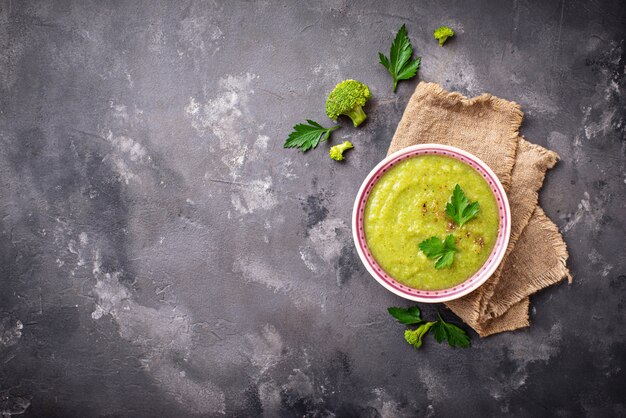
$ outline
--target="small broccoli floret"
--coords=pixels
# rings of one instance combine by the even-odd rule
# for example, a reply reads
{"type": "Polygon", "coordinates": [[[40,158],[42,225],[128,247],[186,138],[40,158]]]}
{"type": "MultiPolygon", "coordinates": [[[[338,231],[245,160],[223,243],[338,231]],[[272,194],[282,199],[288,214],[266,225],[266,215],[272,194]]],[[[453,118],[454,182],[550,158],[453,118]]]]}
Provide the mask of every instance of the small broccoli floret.
{"type": "Polygon", "coordinates": [[[343,153],[347,150],[353,148],[353,145],[350,141],[346,141],[341,144],[336,145],[330,148],[330,157],[335,160],[338,161],[342,161],[344,158],[343,153]]]}
{"type": "Polygon", "coordinates": [[[439,41],[439,46],[443,46],[447,39],[453,36],[454,36],[454,31],[450,28],[446,26],[441,26],[434,31],[434,38],[439,41]]]}
{"type": "Polygon", "coordinates": [[[416,331],[418,330],[406,330],[404,334],[404,339],[405,337],[406,342],[415,347],[421,347],[422,343],[421,339],[421,335],[416,331]]]}
{"type": "Polygon", "coordinates": [[[339,115],[344,115],[349,116],[356,128],[366,119],[366,115],[362,108],[371,96],[368,86],[356,80],[345,80],[337,85],[334,90],[330,93],[326,103],[326,112],[329,118],[336,121],[339,115]]]}
{"type": "Polygon", "coordinates": [[[404,337],[407,342],[408,343],[416,348],[420,348],[423,342],[422,341],[423,337],[427,334],[430,329],[436,322],[426,322],[420,324],[418,328],[413,330],[405,330],[404,337]]]}

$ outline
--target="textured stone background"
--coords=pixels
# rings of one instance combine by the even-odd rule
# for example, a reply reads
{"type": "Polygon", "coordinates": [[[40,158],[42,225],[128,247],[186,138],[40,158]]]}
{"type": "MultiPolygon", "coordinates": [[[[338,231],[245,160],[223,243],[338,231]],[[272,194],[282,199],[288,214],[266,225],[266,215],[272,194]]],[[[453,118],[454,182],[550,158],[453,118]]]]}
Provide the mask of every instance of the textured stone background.
{"type": "MultiPolygon", "coordinates": [[[[257,1],[1,1],[0,9],[0,415],[79,417],[228,416],[493,416],[508,412],[516,416],[625,416],[626,332],[623,325],[626,291],[625,214],[626,193],[624,39],[626,11],[622,1],[486,1],[468,2],[351,1],[301,2],[257,1]],[[570,248],[574,285],[560,284],[532,298],[532,327],[482,340],[473,333],[473,348],[455,351],[429,340],[420,352],[403,343],[402,329],[384,311],[390,305],[408,305],[376,284],[361,267],[351,244],[349,221],[353,199],[363,177],[383,156],[417,79],[401,83],[396,95],[391,93],[391,79],[376,59],[405,22],[417,53],[423,57],[419,78],[474,96],[485,91],[519,102],[527,114],[521,131],[530,140],[556,150],[563,159],[549,175],[540,202],[561,229],[570,248]],[[370,85],[374,98],[367,107],[368,122],[357,130],[344,121],[334,140],[352,139],[356,147],[344,165],[329,160],[326,144],[306,155],[281,147],[292,125],[309,117],[328,124],[323,105],[329,89],[344,78],[356,78],[370,85]],[[432,38],[432,30],[448,23],[459,35],[441,49],[432,38]]],[[[441,306],[426,306],[424,311],[431,316],[441,306]]]]}

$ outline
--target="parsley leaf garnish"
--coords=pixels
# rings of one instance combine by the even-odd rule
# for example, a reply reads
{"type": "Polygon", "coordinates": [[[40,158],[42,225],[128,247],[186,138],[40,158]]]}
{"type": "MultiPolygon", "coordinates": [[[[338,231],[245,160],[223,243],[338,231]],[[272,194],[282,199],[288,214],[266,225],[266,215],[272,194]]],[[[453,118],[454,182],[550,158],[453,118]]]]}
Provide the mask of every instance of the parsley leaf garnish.
{"type": "Polygon", "coordinates": [[[419,325],[418,329],[412,330],[409,329],[405,331],[404,336],[405,340],[416,348],[420,348],[422,345],[422,339],[428,332],[432,326],[436,324],[436,322],[426,322],[419,325]]]}
{"type": "Polygon", "coordinates": [[[449,345],[454,348],[458,347],[465,348],[469,347],[471,345],[470,338],[464,330],[452,324],[445,322],[438,313],[439,319],[432,327],[435,339],[440,343],[447,340],[449,345]]]}
{"type": "Polygon", "coordinates": [[[421,57],[416,57],[415,61],[411,59],[413,48],[407,34],[407,30],[404,24],[399,30],[391,46],[389,58],[379,52],[379,58],[380,62],[389,72],[392,76],[394,81],[393,92],[395,92],[399,80],[407,80],[415,76],[420,65],[421,57]]]}
{"type": "Polygon", "coordinates": [[[420,309],[416,306],[408,308],[392,307],[388,308],[388,312],[400,323],[409,325],[413,324],[417,324],[422,322],[420,309]]]}
{"type": "Polygon", "coordinates": [[[297,148],[304,152],[316,147],[320,141],[324,141],[328,139],[331,132],[339,128],[339,124],[329,128],[325,128],[316,122],[311,120],[307,120],[307,124],[296,124],[284,144],[284,148],[297,148]]]}
{"type": "Polygon", "coordinates": [[[426,240],[422,241],[419,245],[420,250],[427,256],[427,258],[435,260],[434,268],[440,269],[451,265],[456,251],[454,235],[449,234],[443,242],[438,238],[434,236],[426,240]]]}
{"type": "Polygon", "coordinates": [[[474,202],[470,203],[469,200],[459,185],[457,184],[454,189],[450,202],[447,203],[446,208],[446,214],[456,222],[458,226],[462,226],[470,220],[477,216],[480,206],[478,202],[474,202]]]}

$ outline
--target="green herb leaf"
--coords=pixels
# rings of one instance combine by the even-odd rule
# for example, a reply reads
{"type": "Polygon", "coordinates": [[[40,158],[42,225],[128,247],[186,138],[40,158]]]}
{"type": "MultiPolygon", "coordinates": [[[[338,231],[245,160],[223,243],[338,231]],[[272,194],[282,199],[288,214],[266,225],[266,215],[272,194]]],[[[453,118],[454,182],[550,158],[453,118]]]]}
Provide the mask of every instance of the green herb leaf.
{"type": "Polygon", "coordinates": [[[393,78],[394,82],[393,91],[396,91],[398,81],[403,80],[407,80],[415,76],[420,65],[421,58],[417,56],[415,60],[411,60],[413,48],[407,34],[406,26],[402,25],[397,34],[391,46],[389,58],[379,52],[379,58],[380,62],[389,72],[393,78]]]}
{"type": "Polygon", "coordinates": [[[307,120],[307,124],[296,124],[284,144],[284,148],[297,148],[304,152],[316,147],[320,141],[324,141],[328,139],[331,132],[339,128],[339,124],[329,128],[325,128],[318,123],[311,120],[307,120]]]}
{"type": "Polygon", "coordinates": [[[413,324],[417,324],[422,322],[420,309],[416,306],[408,308],[392,307],[388,308],[389,314],[393,316],[398,322],[409,325],[413,324]]]}
{"type": "Polygon", "coordinates": [[[416,348],[420,348],[422,345],[422,341],[423,337],[427,334],[431,327],[437,323],[435,322],[427,322],[421,324],[417,329],[413,330],[405,330],[404,337],[407,342],[408,343],[416,348]]]}
{"type": "Polygon", "coordinates": [[[474,202],[470,203],[469,200],[459,185],[457,184],[454,189],[450,202],[447,203],[446,208],[446,214],[455,221],[458,226],[462,226],[470,220],[477,216],[480,206],[478,202],[474,202]]]}
{"type": "Polygon", "coordinates": [[[443,242],[438,238],[434,236],[426,240],[422,241],[419,245],[420,250],[427,256],[427,258],[435,260],[434,268],[440,269],[451,265],[456,251],[454,235],[449,234],[443,242]]]}
{"type": "Polygon", "coordinates": [[[471,346],[470,338],[464,330],[450,323],[445,322],[439,314],[439,320],[432,326],[435,339],[440,343],[447,341],[450,346],[454,348],[458,347],[463,348],[467,348],[471,346]]]}

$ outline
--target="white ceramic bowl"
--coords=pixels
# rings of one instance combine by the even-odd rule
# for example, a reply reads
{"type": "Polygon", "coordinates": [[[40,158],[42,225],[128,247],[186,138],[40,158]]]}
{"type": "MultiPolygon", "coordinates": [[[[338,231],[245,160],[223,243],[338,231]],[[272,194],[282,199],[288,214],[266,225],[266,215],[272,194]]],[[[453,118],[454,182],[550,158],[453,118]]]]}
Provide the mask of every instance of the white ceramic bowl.
{"type": "Polygon", "coordinates": [[[428,303],[439,303],[459,298],[475,290],[485,282],[494,272],[503,259],[510,238],[511,220],[509,203],[505,192],[498,178],[486,164],[474,155],[454,147],[435,144],[422,144],[405,148],[390,155],[380,162],[366,177],[359,190],[355,201],[352,218],[352,229],[354,242],[361,260],[370,274],[384,287],[397,295],[410,300],[428,303]],[[498,207],[500,220],[498,233],[495,244],[489,257],[482,267],[474,274],[463,282],[451,288],[440,290],[423,290],[411,288],[398,282],[387,274],[378,264],[368,249],[363,226],[364,210],[371,190],[381,176],[392,167],[403,160],[421,155],[440,155],[454,158],[472,167],[486,180],[494,194],[498,207]]]}

